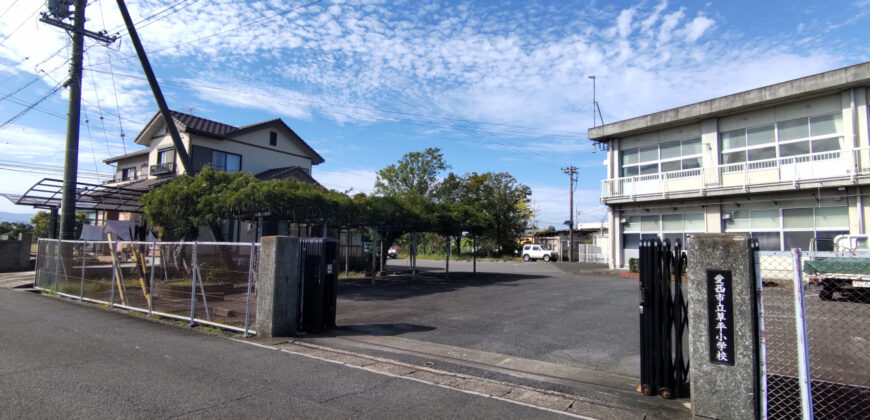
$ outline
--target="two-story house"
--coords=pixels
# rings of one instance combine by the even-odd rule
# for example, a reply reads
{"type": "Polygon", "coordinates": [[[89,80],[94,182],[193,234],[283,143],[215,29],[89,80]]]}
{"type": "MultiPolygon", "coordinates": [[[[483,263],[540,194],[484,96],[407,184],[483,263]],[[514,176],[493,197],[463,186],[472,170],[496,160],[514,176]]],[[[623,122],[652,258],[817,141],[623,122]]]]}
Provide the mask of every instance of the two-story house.
{"type": "MultiPolygon", "coordinates": [[[[170,111],[187,152],[191,158],[193,172],[198,171],[207,164],[216,169],[229,172],[248,172],[260,179],[290,179],[305,182],[316,182],[311,175],[312,166],[325,162],[322,157],[280,119],[276,119],[238,127],[175,111],[170,111]]],[[[116,167],[114,178],[108,184],[134,190],[147,191],[186,172],[175,154],[175,147],[162,117],[158,111],[135,139],[135,143],[147,147],[141,150],[106,159],[105,163],[116,167]]],[[[97,221],[136,219],[136,214],[105,211],[97,213],[97,221]]],[[[232,224],[227,227],[228,238],[238,239],[241,228],[232,224]]]]}
{"type": "Polygon", "coordinates": [[[870,145],[868,131],[868,91],[870,86],[870,62],[848,67],[596,127],[588,130],[589,138],[607,147],[607,179],[602,181],[601,202],[607,205],[610,236],[608,242],[611,268],[626,267],[629,259],[637,257],[640,239],[655,237],[684,240],[688,232],[744,232],[759,240],[762,250],[808,249],[811,245],[821,250],[831,246],[830,239],[839,234],[865,234],[868,214],[864,204],[870,197],[870,145]]]}

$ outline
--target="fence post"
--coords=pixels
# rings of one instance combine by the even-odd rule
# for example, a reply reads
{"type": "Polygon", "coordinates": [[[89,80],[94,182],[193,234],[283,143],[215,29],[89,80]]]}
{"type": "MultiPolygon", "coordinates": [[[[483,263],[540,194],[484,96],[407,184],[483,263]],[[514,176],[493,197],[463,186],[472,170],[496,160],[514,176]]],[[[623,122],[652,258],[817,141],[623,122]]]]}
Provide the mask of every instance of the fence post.
{"type": "Polygon", "coordinates": [[[114,305],[115,285],[117,280],[117,240],[112,241],[112,250],[113,248],[112,257],[112,278],[111,282],[110,303],[110,307],[113,307],[114,305]]]}
{"type": "Polygon", "coordinates": [[[82,243],[81,252],[81,256],[82,264],[80,284],[80,293],[79,298],[80,302],[83,301],[83,292],[85,275],[86,265],[86,259],[85,257],[87,242],[86,240],[82,243]]]}
{"type": "Polygon", "coordinates": [[[757,317],[759,352],[759,376],[760,412],[759,419],[766,420],[768,417],[767,357],[766,349],[767,349],[766,331],[764,321],[764,305],[763,282],[761,274],[761,268],[760,253],[755,251],[756,256],[755,261],[755,278],[757,317]]]}
{"type": "Polygon", "coordinates": [[[796,329],[799,376],[799,382],[801,397],[802,418],[805,420],[812,420],[814,416],[813,412],[812,397],[812,391],[810,386],[809,353],[807,338],[805,310],[805,301],[802,274],[801,253],[799,249],[793,249],[794,297],[795,321],[796,329]]]}
{"type": "MultiPolygon", "coordinates": [[[[154,281],[156,262],[156,247],[157,249],[156,241],[152,242],[151,254],[152,258],[151,265],[151,269],[149,283],[149,294],[150,298],[148,301],[149,306],[148,311],[151,316],[153,312],[154,288],[154,281]]],[[[161,255],[161,260],[163,257],[161,255]]]]}
{"type": "Polygon", "coordinates": [[[245,320],[244,323],[244,332],[243,336],[247,338],[249,331],[250,305],[252,285],[253,274],[254,268],[254,254],[256,251],[256,246],[254,242],[252,242],[251,245],[249,262],[248,275],[248,280],[246,298],[245,320]]]}
{"type": "Polygon", "coordinates": [[[192,281],[191,288],[190,313],[190,322],[191,327],[194,323],[195,315],[195,297],[196,291],[197,271],[197,258],[198,240],[193,245],[192,259],[191,264],[191,277],[192,281]]]}

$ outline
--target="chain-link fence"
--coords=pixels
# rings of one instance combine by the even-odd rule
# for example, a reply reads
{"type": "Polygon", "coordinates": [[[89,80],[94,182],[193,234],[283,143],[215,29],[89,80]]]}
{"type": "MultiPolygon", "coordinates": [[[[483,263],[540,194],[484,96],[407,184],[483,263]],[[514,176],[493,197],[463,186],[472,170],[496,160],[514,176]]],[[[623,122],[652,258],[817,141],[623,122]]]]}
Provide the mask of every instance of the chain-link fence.
{"type": "Polygon", "coordinates": [[[259,244],[249,243],[134,242],[118,241],[64,241],[40,239],[38,244],[35,281],[35,287],[73,298],[178,319],[250,333],[256,314],[256,284],[259,244]]]}
{"type": "Polygon", "coordinates": [[[762,393],[767,396],[763,403],[768,418],[800,418],[808,414],[820,419],[833,418],[870,418],[870,301],[870,254],[822,252],[763,252],[759,253],[761,277],[759,306],[762,331],[762,393]]]}

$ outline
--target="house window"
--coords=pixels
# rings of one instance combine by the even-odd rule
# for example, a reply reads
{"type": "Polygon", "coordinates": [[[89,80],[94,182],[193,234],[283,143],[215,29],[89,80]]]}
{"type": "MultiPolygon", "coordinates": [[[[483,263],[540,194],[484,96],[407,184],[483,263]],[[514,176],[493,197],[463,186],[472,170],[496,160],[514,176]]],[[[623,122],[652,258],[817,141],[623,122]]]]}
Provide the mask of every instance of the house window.
{"type": "Polygon", "coordinates": [[[169,148],[163,149],[158,151],[157,159],[157,163],[160,164],[166,163],[170,163],[174,162],[175,158],[175,148],[169,148]]]}
{"type": "Polygon", "coordinates": [[[700,138],[668,142],[657,145],[622,150],[621,167],[621,177],[655,174],[661,172],[671,172],[701,168],[701,142],[700,138]]]}
{"type": "Polygon", "coordinates": [[[838,235],[849,233],[849,218],[847,206],[798,208],[732,211],[732,218],[725,222],[725,232],[749,232],[753,238],[759,239],[760,249],[773,251],[788,250],[795,248],[809,250],[812,245],[813,250],[826,251],[833,251],[833,238],[838,235]]]}
{"type": "MultiPolygon", "coordinates": [[[[839,151],[841,147],[843,126],[841,113],[800,118],[754,127],[729,131],[720,133],[720,162],[725,165],[738,163],[839,151]]],[[[813,159],[826,157],[822,155],[813,159]]]]}
{"type": "Polygon", "coordinates": [[[275,132],[270,131],[270,137],[269,142],[270,146],[277,146],[277,133],[275,132]]]}
{"type": "Polygon", "coordinates": [[[134,166],[129,168],[123,168],[121,171],[121,180],[132,180],[137,178],[137,170],[134,166]]]}
{"type": "Polygon", "coordinates": [[[192,146],[192,159],[194,171],[198,172],[206,165],[210,165],[216,170],[228,172],[239,172],[241,169],[241,155],[217,150],[200,146],[192,146]]]}

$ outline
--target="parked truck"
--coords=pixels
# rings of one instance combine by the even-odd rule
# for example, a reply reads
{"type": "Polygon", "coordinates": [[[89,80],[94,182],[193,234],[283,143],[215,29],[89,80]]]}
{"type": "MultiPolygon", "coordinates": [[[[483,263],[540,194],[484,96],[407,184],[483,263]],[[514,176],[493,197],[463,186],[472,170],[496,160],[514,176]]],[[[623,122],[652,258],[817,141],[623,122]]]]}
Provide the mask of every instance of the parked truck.
{"type": "MultiPolygon", "coordinates": [[[[855,253],[855,256],[813,258],[805,261],[803,267],[803,273],[809,277],[809,281],[820,287],[819,296],[820,300],[832,300],[835,293],[870,293],[870,235],[838,235],[833,240],[833,252],[855,253]]],[[[811,243],[811,250],[815,248],[811,243]]]]}

